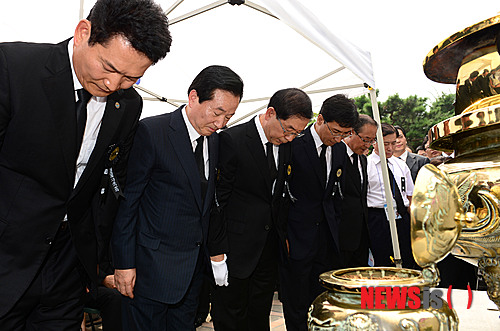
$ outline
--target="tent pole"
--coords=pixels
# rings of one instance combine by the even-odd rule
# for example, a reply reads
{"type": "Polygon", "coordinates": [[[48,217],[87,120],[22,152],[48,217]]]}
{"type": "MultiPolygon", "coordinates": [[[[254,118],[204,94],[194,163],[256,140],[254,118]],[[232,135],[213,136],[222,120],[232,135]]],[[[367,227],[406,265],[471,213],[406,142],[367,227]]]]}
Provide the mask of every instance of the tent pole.
{"type": "Polygon", "coordinates": [[[80,5],[79,16],[79,20],[82,20],[83,19],[84,5],[84,0],[80,0],[80,5]]]}
{"type": "Polygon", "coordinates": [[[394,258],[396,263],[396,267],[401,268],[402,266],[402,262],[400,253],[398,236],[395,219],[395,214],[391,188],[389,179],[388,168],[386,161],[386,157],[382,132],[381,127],[381,123],[377,100],[376,96],[376,92],[373,88],[369,88],[374,120],[379,123],[377,131],[377,143],[381,164],[382,176],[384,184],[384,190],[387,203],[387,208],[386,210],[389,221],[391,235],[394,255],[394,258]]]}
{"type": "Polygon", "coordinates": [[[223,5],[228,3],[227,0],[220,0],[208,5],[192,11],[186,14],[180,16],[171,20],[169,20],[169,24],[172,25],[187,19],[203,13],[223,5]]]}
{"type": "Polygon", "coordinates": [[[330,88],[328,88],[316,90],[304,91],[308,94],[322,93],[327,92],[331,92],[341,90],[343,90],[355,88],[365,87],[365,85],[363,84],[354,84],[352,85],[342,86],[330,88]]]}
{"type": "Polygon", "coordinates": [[[164,102],[166,102],[176,107],[179,107],[179,105],[171,101],[164,97],[163,97],[136,84],[134,84],[133,87],[142,91],[148,94],[153,96],[158,100],[164,102]]]}
{"type": "Polygon", "coordinates": [[[268,15],[276,19],[280,19],[271,13],[265,8],[250,1],[245,1],[244,5],[245,5],[251,8],[268,15]]]}
{"type": "Polygon", "coordinates": [[[181,4],[184,0],[177,0],[170,8],[165,11],[165,15],[167,15],[168,16],[176,7],[177,9],[177,6],[181,4]]]}
{"type": "MultiPolygon", "coordinates": [[[[303,89],[324,79],[346,68],[342,66],[312,81],[307,83],[299,88],[303,89]]],[[[304,91],[307,93],[317,93],[326,92],[345,89],[356,87],[364,87],[364,84],[358,84],[360,85],[355,85],[333,88],[320,90],[310,91],[304,91]]],[[[247,118],[248,117],[253,115],[266,107],[265,105],[254,110],[242,117],[237,120],[232,122],[227,125],[229,127],[247,118]]],[[[270,97],[266,97],[264,98],[259,98],[248,100],[241,101],[242,103],[246,103],[250,102],[270,100],[270,97]]]]}

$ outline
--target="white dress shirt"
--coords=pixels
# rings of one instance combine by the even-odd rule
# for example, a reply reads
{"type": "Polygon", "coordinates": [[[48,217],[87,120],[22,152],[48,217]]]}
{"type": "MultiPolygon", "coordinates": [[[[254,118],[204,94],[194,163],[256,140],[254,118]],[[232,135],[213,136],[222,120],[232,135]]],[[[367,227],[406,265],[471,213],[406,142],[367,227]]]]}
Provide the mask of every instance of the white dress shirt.
{"type": "MultiPolygon", "coordinates": [[[[267,152],[266,144],[268,140],[266,136],[262,125],[260,121],[260,116],[256,116],[254,120],[255,120],[255,122],[264,151],[265,156],[267,152]]],[[[273,149],[272,149],[275,162],[276,168],[278,168],[278,164],[279,146],[273,144],[273,149]]],[[[274,189],[276,180],[274,180],[272,187],[272,192],[274,195],[274,189]]]]}
{"type": "Polygon", "coordinates": [[[401,155],[398,157],[400,159],[406,163],[406,161],[408,156],[408,152],[406,149],[405,152],[401,155]]]}
{"type": "MultiPolygon", "coordinates": [[[[76,170],[74,184],[75,188],[81,176],[84,171],[90,157],[95,146],[102,122],[106,104],[107,97],[100,97],[92,96],[87,105],[87,116],[86,125],[83,138],[82,143],[76,164],[76,170]]],[[[83,88],[75,73],[72,60],[73,50],[73,38],[68,44],[68,48],[69,58],[71,66],[73,78],[75,96],[75,100],[78,100],[77,90],[83,88]]]]}
{"type": "MultiPolygon", "coordinates": [[[[386,201],[383,179],[382,177],[381,162],[379,155],[372,153],[367,159],[368,184],[367,201],[368,207],[375,208],[384,208],[386,201]]],[[[410,170],[405,162],[395,157],[388,158],[388,165],[394,176],[397,186],[401,193],[405,206],[408,207],[410,203],[407,197],[412,196],[414,187],[410,170]],[[405,189],[402,188],[404,182],[405,189]]],[[[393,206],[397,205],[393,197],[393,206]]]]}
{"type": "MultiPolygon", "coordinates": [[[[264,149],[264,154],[266,154],[267,150],[266,145],[268,141],[267,137],[266,136],[262,125],[260,121],[260,116],[256,116],[254,120],[259,134],[260,139],[264,149]]],[[[273,156],[275,160],[275,164],[277,165],[278,164],[278,160],[279,146],[273,144],[273,156]]]]}
{"type": "MultiPolygon", "coordinates": [[[[316,130],[316,125],[312,125],[314,126],[311,129],[311,134],[313,138],[318,156],[319,157],[320,156],[323,143],[316,130]]],[[[331,146],[327,146],[325,154],[326,164],[326,172],[327,176],[326,179],[326,183],[328,183],[330,171],[331,171],[331,146]]]]}
{"type": "MultiPolygon", "coordinates": [[[[183,119],[187,128],[189,137],[192,147],[194,153],[198,144],[197,139],[201,136],[195,129],[189,120],[186,111],[186,106],[181,110],[183,119]]],[[[208,179],[209,175],[209,157],[207,137],[204,137],[203,142],[203,150],[204,170],[205,178],[208,179]]]]}

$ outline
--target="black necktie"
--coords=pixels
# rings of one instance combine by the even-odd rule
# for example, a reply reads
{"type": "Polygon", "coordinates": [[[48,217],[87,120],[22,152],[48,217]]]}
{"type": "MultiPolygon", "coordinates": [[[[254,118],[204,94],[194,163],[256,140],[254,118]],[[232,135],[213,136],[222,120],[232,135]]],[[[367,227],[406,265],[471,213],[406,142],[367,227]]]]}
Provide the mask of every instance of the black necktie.
{"type": "Polygon", "coordinates": [[[271,181],[274,182],[277,177],[277,170],[274,157],[273,149],[273,145],[271,142],[267,142],[266,145],[266,153],[268,165],[270,173],[271,181]]]}
{"type": "Polygon", "coordinates": [[[196,141],[197,141],[197,143],[194,154],[199,173],[200,178],[201,188],[202,199],[204,202],[204,199],[208,185],[208,181],[205,176],[205,163],[203,155],[204,136],[200,136],[196,141]]]}
{"type": "Polygon", "coordinates": [[[320,159],[320,163],[321,177],[322,183],[326,185],[327,175],[327,171],[326,154],[326,150],[328,146],[324,144],[321,145],[320,159]]]}
{"type": "Polygon", "coordinates": [[[361,185],[361,175],[359,170],[358,161],[358,155],[355,153],[352,154],[352,158],[353,170],[354,170],[356,175],[356,179],[358,180],[360,185],[361,185]]]}
{"type": "Polygon", "coordinates": [[[393,196],[396,202],[396,206],[398,213],[402,216],[407,212],[407,208],[405,207],[403,199],[400,191],[399,188],[396,183],[395,178],[388,164],[388,170],[390,183],[393,196]]]}
{"type": "Polygon", "coordinates": [[[87,116],[87,104],[91,98],[91,94],[82,88],[77,90],[78,101],[76,103],[76,107],[77,129],[77,146],[79,151],[81,146],[84,134],[86,124],[87,116]]]}

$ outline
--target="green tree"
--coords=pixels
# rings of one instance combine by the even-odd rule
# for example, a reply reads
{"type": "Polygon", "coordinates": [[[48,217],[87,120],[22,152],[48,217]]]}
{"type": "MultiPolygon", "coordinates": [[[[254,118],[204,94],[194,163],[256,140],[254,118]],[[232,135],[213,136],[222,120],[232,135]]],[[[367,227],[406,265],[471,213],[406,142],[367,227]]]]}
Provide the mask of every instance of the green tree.
{"type": "MultiPolygon", "coordinates": [[[[454,112],[454,108],[453,103],[455,98],[455,94],[445,94],[443,93],[428,105],[428,99],[414,95],[402,99],[398,94],[391,95],[385,102],[379,102],[379,109],[381,121],[387,123],[400,126],[405,129],[407,138],[408,144],[414,151],[422,142],[424,137],[432,126],[447,118],[453,116],[454,112]]],[[[372,116],[371,100],[365,95],[355,98],[356,104],[360,112],[372,116]]]]}

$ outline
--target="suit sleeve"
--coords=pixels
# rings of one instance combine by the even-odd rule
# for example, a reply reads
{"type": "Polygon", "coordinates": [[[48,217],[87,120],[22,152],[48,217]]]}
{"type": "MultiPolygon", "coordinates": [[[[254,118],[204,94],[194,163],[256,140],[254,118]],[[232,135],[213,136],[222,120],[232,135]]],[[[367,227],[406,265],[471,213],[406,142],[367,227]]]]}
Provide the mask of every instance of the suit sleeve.
{"type": "Polygon", "coordinates": [[[9,79],[9,73],[7,67],[5,56],[0,48],[0,150],[1,150],[8,125],[9,124],[11,115],[10,111],[9,90],[10,92],[9,79]]]}
{"type": "Polygon", "coordinates": [[[237,160],[236,149],[230,135],[225,132],[221,132],[219,142],[219,152],[218,173],[216,185],[215,207],[212,209],[209,227],[208,246],[210,255],[213,256],[229,252],[229,245],[227,239],[227,226],[225,216],[225,210],[233,190],[235,180],[238,161],[237,160]]]}
{"type": "Polygon", "coordinates": [[[130,155],[128,165],[128,172],[127,185],[124,192],[125,198],[121,201],[120,205],[113,229],[112,242],[113,263],[116,269],[127,269],[135,267],[136,224],[138,217],[138,211],[140,203],[140,199],[148,184],[155,158],[154,144],[151,133],[145,123],[140,121],[130,155]]]}

